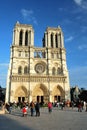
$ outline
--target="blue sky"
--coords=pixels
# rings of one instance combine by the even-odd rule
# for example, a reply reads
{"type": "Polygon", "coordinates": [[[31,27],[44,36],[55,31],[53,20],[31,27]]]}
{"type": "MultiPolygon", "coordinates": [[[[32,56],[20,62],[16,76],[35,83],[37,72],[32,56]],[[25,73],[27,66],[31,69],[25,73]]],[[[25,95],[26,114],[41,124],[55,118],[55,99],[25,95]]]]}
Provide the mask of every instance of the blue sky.
{"type": "Polygon", "coordinates": [[[35,46],[42,46],[42,40],[44,33],[44,32],[48,26],[50,27],[54,27],[61,26],[62,29],[64,34],[64,40],[65,44],[67,61],[67,65],[69,72],[70,82],[70,86],[74,86],[76,85],[80,87],[78,88],[86,88],[87,90],[87,0],[43,0],[45,1],[37,0],[4,0],[0,2],[0,84],[2,87],[6,87],[6,80],[7,76],[8,66],[10,59],[10,47],[12,43],[12,39],[14,24],[18,21],[23,24],[30,24],[33,26],[35,34],[34,35],[35,39],[34,37],[35,46]]]}

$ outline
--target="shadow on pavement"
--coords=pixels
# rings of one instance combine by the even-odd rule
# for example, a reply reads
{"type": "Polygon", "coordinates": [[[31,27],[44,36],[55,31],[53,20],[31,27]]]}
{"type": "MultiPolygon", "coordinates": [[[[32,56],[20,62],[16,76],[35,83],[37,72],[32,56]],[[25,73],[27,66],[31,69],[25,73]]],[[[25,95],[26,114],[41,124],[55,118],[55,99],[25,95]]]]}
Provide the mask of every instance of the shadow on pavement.
{"type": "MultiPolygon", "coordinates": [[[[24,123],[23,121],[23,124],[16,120],[17,119],[11,116],[13,115],[4,114],[6,115],[0,115],[0,130],[35,130],[31,128],[30,129],[27,125],[26,127],[26,122],[25,125],[23,125],[24,123]]],[[[24,121],[23,118],[22,120],[24,121]]],[[[20,117],[19,116],[19,118],[20,118],[20,117]]],[[[26,120],[25,119],[25,121],[26,121],[26,120]]]]}

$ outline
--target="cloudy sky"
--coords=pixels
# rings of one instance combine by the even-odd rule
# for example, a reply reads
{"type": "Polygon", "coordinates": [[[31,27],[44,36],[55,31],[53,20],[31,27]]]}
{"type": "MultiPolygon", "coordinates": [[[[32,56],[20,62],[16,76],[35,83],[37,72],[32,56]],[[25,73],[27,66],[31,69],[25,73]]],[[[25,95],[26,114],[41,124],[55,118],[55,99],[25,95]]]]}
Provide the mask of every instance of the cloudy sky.
{"type": "Polygon", "coordinates": [[[10,47],[12,43],[12,39],[14,24],[18,21],[23,24],[30,24],[33,26],[35,34],[34,38],[35,44],[35,46],[42,46],[42,37],[43,39],[44,32],[48,26],[50,27],[54,27],[61,26],[62,29],[64,34],[65,48],[66,48],[67,66],[69,71],[70,81],[70,86],[78,86],[81,88],[86,88],[87,90],[87,0],[46,0],[40,1],[42,0],[4,0],[0,2],[0,84],[2,87],[6,87],[6,80],[7,76],[8,66],[10,59],[10,47]]]}

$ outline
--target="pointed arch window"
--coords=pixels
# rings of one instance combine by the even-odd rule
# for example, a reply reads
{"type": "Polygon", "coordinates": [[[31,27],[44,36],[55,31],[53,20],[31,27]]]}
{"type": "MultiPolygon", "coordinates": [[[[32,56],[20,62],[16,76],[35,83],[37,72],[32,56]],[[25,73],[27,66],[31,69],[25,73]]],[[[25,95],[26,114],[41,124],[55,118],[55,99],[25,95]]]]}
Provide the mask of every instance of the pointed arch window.
{"type": "Polygon", "coordinates": [[[55,36],[55,40],[56,48],[58,48],[58,44],[57,33],[55,36]]]}
{"type": "Polygon", "coordinates": [[[28,46],[28,31],[26,31],[25,34],[25,46],[28,46]]]}
{"type": "Polygon", "coordinates": [[[51,46],[53,49],[53,34],[51,34],[51,46]]]}
{"type": "Polygon", "coordinates": [[[57,74],[61,74],[62,72],[61,68],[59,67],[58,66],[57,73],[57,74]]]}
{"type": "Polygon", "coordinates": [[[23,37],[23,31],[21,29],[19,36],[19,46],[22,46],[22,43],[23,39],[22,41],[23,37]]]}
{"type": "Polygon", "coordinates": [[[54,66],[52,69],[52,75],[55,75],[56,74],[56,70],[54,66]]]}
{"type": "Polygon", "coordinates": [[[22,74],[22,67],[20,65],[18,68],[18,74],[22,74]]]}
{"type": "Polygon", "coordinates": [[[28,72],[28,67],[26,65],[24,68],[24,74],[28,74],[29,70],[28,72]]]}
{"type": "Polygon", "coordinates": [[[60,48],[61,46],[61,32],[58,36],[59,40],[60,48]]]}

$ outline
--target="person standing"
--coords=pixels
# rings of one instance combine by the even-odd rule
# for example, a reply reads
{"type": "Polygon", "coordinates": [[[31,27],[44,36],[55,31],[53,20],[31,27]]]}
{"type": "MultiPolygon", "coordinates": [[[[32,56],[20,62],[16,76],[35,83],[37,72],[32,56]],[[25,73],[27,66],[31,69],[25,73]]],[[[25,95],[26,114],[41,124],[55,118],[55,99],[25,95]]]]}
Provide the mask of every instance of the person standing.
{"type": "Polygon", "coordinates": [[[82,112],[82,105],[80,100],[79,99],[78,106],[78,112],[82,112]]]}
{"type": "Polygon", "coordinates": [[[25,105],[24,106],[22,110],[23,115],[24,116],[22,117],[27,116],[27,109],[25,105]]]}
{"type": "Polygon", "coordinates": [[[36,116],[40,116],[40,103],[38,101],[35,106],[36,116]]]}
{"type": "Polygon", "coordinates": [[[48,102],[48,110],[50,114],[52,111],[52,103],[50,102],[48,102]]]}
{"type": "Polygon", "coordinates": [[[30,103],[30,104],[31,116],[33,116],[34,115],[35,105],[33,101],[30,103]]]}

